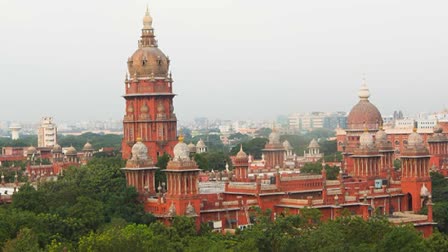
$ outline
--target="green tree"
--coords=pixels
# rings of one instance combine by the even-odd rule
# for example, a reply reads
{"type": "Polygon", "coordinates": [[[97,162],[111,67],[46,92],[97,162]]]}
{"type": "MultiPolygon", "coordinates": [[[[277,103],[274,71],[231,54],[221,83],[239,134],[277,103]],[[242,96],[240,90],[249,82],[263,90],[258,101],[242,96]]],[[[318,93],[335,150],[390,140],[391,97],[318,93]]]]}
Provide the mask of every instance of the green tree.
{"type": "Polygon", "coordinates": [[[22,228],[17,235],[17,237],[13,239],[8,241],[3,249],[3,251],[8,252],[33,252],[40,251],[40,250],[37,237],[33,231],[31,229],[27,228],[22,228]]]}

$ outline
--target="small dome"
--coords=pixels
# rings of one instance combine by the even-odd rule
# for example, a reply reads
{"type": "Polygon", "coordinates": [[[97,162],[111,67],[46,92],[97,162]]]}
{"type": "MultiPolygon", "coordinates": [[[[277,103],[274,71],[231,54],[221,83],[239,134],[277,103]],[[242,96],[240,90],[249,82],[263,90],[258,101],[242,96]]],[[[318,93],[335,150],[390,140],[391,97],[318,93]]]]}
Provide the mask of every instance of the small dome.
{"type": "Polygon", "coordinates": [[[53,147],[52,152],[55,153],[62,153],[62,147],[58,144],[56,143],[53,147]]]}
{"type": "Polygon", "coordinates": [[[243,150],[242,145],[240,145],[240,151],[237,153],[236,158],[241,159],[247,159],[247,155],[243,150]]]}
{"type": "Polygon", "coordinates": [[[85,151],[93,151],[94,150],[92,145],[88,142],[87,141],[85,145],[84,145],[82,150],[85,151]]]}
{"type": "Polygon", "coordinates": [[[408,145],[409,147],[418,146],[423,146],[424,144],[423,138],[414,130],[414,132],[409,135],[408,140],[408,145]]]}
{"type": "Polygon", "coordinates": [[[27,150],[27,154],[29,155],[36,154],[37,153],[37,149],[33,146],[30,146],[27,150]]]}
{"type": "Polygon", "coordinates": [[[387,142],[387,135],[385,131],[381,128],[380,128],[375,135],[375,138],[376,142],[387,142]]]}
{"type": "Polygon", "coordinates": [[[196,145],[191,142],[190,141],[190,145],[189,143],[188,146],[190,153],[193,152],[193,153],[196,152],[196,145]]]}
{"type": "Polygon", "coordinates": [[[72,146],[70,146],[66,151],[66,155],[77,155],[77,150],[72,146]]]}
{"type": "Polygon", "coordinates": [[[374,143],[373,136],[367,131],[365,131],[360,137],[360,143],[361,147],[369,147],[369,148],[373,147],[374,143]]]}
{"type": "Polygon", "coordinates": [[[197,148],[205,148],[206,146],[203,140],[201,139],[197,142],[196,147],[197,148]]]}
{"type": "Polygon", "coordinates": [[[189,155],[190,154],[188,146],[183,141],[183,136],[181,136],[179,137],[179,141],[175,146],[173,151],[174,153],[174,160],[180,161],[183,160],[190,160],[189,155]]]}
{"type": "Polygon", "coordinates": [[[316,139],[313,138],[310,142],[309,146],[307,147],[310,148],[320,148],[319,144],[318,143],[316,140],[316,139]]]}
{"type": "Polygon", "coordinates": [[[285,150],[293,150],[293,148],[289,142],[290,141],[286,140],[283,142],[283,146],[285,150]]]}
{"type": "Polygon", "coordinates": [[[148,158],[148,154],[147,156],[148,150],[146,146],[142,141],[140,138],[139,138],[135,144],[133,146],[131,151],[132,155],[132,160],[147,160],[148,158]]]}
{"type": "Polygon", "coordinates": [[[269,144],[280,144],[280,133],[275,129],[273,129],[269,136],[269,144]]]}

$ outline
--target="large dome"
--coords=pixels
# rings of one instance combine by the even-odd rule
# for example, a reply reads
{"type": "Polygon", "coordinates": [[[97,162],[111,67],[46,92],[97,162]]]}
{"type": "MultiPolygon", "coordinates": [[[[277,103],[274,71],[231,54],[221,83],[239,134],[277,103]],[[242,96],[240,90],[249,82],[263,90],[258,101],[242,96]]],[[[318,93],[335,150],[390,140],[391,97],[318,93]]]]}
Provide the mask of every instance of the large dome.
{"type": "Polygon", "coordinates": [[[347,121],[347,125],[348,129],[357,130],[373,129],[375,130],[379,128],[379,125],[382,125],[383,122],[381,114],[375,105],[372,104],[368,99],[370,95],[369,91],[365,83],[361,88],[358,94],[360,99],[360,101],[353,107],[348,116],[347,121]]]}
{"type": "Polygon", "coordinates": [[[133,55],[129,58],[128,63],[128,69],[129,73],[133,78],[136,73],[138,77],[149,77],[153,75],[155,77],[165,77],[168,75],[169,61],[163,52],[157,47],[153,46],[147,47],[142,47],[135,51],[133,55]]]}

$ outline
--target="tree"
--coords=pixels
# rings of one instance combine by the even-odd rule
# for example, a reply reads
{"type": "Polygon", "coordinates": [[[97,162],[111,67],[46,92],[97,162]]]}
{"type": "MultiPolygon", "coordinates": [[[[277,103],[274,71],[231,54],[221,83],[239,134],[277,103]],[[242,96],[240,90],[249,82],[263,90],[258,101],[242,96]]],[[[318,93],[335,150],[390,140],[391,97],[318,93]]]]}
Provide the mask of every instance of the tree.
{"type": "MultiPolygon", "coordinates": [[[[261,159],[262,154],[262,150],[265,146],[268,141],[266,138],[255,138],[247,142],[242,143],[243,149],[247,154],[249,154],[253,155],[255,159],[261,159]]],[[[235,155],[239,152],[240,148],[240,146],[236,146],[231,149],[231,150],[229,154],[231,155],[235,155]]]]}
{"type": "Polygon", "coordinates": [[[17,237],[13,239],[8,241],[5,245],[3,249],[3,251],[8,252],[35,252],[40,251],[40,250],[37,237],[33,231],[31,229],[27,228],[22,228],[17,235],[17,237]]]}

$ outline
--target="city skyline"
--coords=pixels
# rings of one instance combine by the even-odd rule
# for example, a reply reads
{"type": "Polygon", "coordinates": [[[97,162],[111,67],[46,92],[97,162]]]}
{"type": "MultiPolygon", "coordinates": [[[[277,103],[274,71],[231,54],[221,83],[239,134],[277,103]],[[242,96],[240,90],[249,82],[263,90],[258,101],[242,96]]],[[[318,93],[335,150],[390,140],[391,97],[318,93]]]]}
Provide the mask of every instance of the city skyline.
{"type": "MultiPolygon", "coordinates": [[[[443,13],[445,2],[431,5],[407,1],[405,6],[399,1],[372,1],[362,4],[352,1],[318,3],[296,3],[289,0],[281,6],[272,6],[266,1],[246,1],[242,3],[231,1],[210,2],[196,0],[187,2],[150,2],[150,9],[159,46],[172,60],[174,90],[179,96],[174,99],[175,111],[180,121],[187,121],[197,117],[262,120],[297,112],[326,111],[348,111],[358,99],[357,94],[365,72],[372,99],[384,116],[400,109],[406,114],[443,110],[445,106],[443,96],[448,75],[445,64],[448,54],[443,49],[447,39],[439,32],[448,19],[443,13]]],[[[70,120],[121,119],[124,110],[123,99],[126,62],[136,47],[146,2],[128,3],[91,2],[80,1],[76,6],[49,0],[37,3],[32,1],[16,2],[7,1],[0,3],[1,8],[8,11],[0,18],[4,39],[0,47],[2,71],[0,82],[11,94],[1,100],[2,108],[15,107],[10,110],[3,110],[3,119],[13,121],[38,121],[42,116],[51,115],[58,121],[70,120]]]]}

